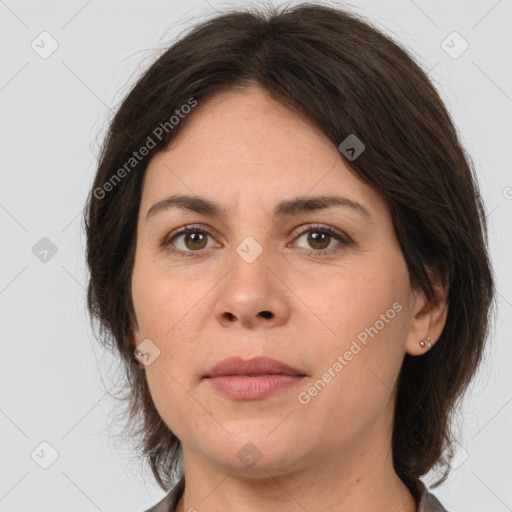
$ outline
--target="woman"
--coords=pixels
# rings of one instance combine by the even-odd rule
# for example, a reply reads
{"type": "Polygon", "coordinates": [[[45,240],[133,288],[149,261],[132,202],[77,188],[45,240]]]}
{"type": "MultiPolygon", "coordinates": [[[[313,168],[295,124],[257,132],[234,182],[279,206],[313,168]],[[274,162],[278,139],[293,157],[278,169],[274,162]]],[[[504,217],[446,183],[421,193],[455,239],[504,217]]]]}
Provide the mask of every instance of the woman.
{"type": "Polygon", "coordinates": [[[204,22],[174,44],[144,74],[120,105],[106,138],[86,210],[87,256],[90,273],[88,308],[101,325],[104,342],[112,342],[126,367],[130,428],[161,487],[170,492],[150,511],[290,510],[445,511],[420,478],[434,467],[448,475],[452,439],[449,418],[480,363],[494,297],[493,277],[487,252],[485,214],[471,164],[460,143],[448,112],[428,78],[403,48],[355,15],[322,5],[305,4],[263,12],[233,11],[204,22]]]}

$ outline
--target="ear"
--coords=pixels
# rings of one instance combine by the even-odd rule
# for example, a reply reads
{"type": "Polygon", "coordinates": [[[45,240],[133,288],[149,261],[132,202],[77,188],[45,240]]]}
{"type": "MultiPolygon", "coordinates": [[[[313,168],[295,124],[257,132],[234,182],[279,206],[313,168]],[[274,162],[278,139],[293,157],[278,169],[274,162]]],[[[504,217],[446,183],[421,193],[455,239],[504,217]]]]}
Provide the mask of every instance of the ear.
{"type": "Polygon", "coordinates": [[[421,355],[429,351],[429,342],[433,349],[443,330],[446,322],[448,307],[447,299],[448,293],[447,287],[438,284],[434,286],[436,298],[434,303],[428,301],[420,291],[414,291],[413,296],[412,311],[406,343],[406,351],[409,355],[416,356],[421,355]],[[424,343],[424,347],[420,343],[421,339],[424,343]],[[427,336],[430,338],[428,341],[427,336]]]}
{"type": "Polygon", "coordinates": [[[137,346],[140,342],[140,334],[139,329],[137,324],[136,326],[132,328],[128,336],[128,339],[133,348],[133,353],[132,351],[133,356],[137,363],[141,370],[145,368],[145,366],[137,356],[136,351],[137,346]]]}

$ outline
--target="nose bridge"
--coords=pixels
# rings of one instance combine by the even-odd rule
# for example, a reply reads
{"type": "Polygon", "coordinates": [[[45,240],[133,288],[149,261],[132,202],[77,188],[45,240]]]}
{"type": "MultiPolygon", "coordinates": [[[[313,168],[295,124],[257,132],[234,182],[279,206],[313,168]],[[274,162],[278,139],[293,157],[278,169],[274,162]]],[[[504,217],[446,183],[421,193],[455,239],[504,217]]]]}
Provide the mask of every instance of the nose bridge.
{"type": "Polygon", "coordinates": [[[252,236],[247,236],[235,247],[230,259],[230,264],[232,268],[230,279],[231,288],[235,294],[247,300],[251,297],[260,297],[260,301],[269,292],[269,288],[274,288],[276,284],[271,282],[272,274],[268,268],[275,264],[276,257],[273,258],[272,251],[268,244],[260,237],[261,243],[252,236]]]}

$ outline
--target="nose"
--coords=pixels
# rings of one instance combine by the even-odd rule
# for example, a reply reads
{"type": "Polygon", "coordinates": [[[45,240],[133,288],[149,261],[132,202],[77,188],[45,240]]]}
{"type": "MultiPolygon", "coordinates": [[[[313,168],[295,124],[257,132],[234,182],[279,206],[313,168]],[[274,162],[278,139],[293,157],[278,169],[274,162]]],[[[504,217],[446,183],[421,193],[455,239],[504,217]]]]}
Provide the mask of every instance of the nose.
{"type": "Polygon", "coordinates": [[[256,329],[260,327],[277,327],[287,322],[290,314],[290,307],[288,299],[290,292],[283,282],[275,260],[272,260],[271,250],[265,250],[253,261],[247,260],[234,250],[230,261],[231,269],[222,281],[222,285],[217,288],[217,297],[215,305],[215,315],[219,323],[225,327],[242,327],[250,329],[256,329]]]}

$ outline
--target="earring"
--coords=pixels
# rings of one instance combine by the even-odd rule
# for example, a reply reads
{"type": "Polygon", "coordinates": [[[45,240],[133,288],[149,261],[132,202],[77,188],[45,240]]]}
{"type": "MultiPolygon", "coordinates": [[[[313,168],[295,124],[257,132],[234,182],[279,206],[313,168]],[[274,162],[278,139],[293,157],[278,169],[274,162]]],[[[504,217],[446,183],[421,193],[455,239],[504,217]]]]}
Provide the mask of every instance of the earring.
{"type": "MultiPolygon", "coordinates": [[[[428,349],[429,351],[432,347],[432,344],[430,342],[430,338],[427,334],[426,339],[428,345],[428,349]]],[[[423,348],[427,345],[426,344],[423,340],[419,340],[419,343],[422,348],[423,348]]]]}
{"type": "Polygon", "coordinates": [[[144,365],[139,358],[140,357],[141,357],[144,355],[142,351],[140,349],[136,348],[135,347],[134,354],[134,362],[137,368],[137,370],[143,370],[145,366],[144,365]]]}

